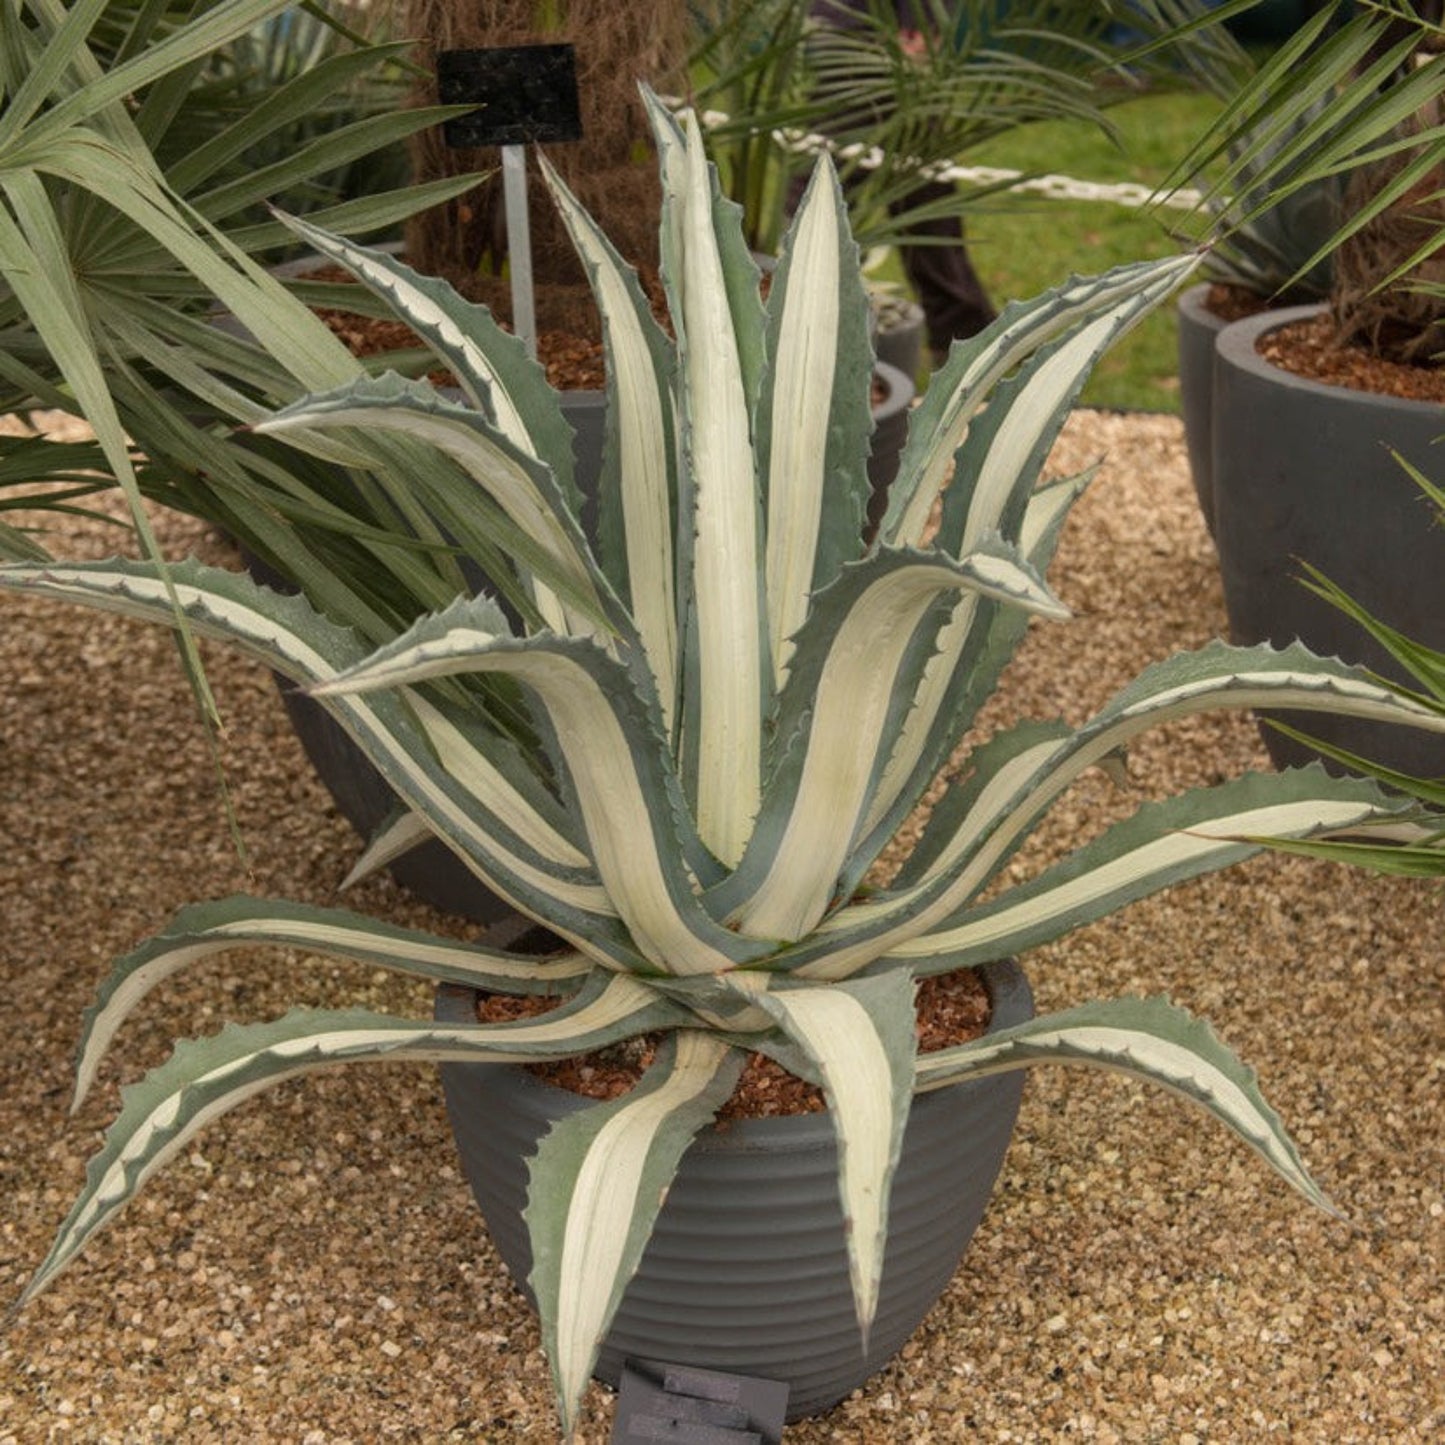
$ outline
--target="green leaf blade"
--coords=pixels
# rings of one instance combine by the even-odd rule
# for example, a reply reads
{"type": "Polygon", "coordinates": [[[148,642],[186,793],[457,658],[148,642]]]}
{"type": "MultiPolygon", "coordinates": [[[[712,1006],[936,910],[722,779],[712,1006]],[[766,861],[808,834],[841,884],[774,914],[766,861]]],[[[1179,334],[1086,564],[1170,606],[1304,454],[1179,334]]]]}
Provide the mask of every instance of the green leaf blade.
{"type": "Polygon", "coordinates": [[[535,1258],[529,1281],[537,1299],[564,1428],[569,1431],[603,1339],[629,1280],[635,1273],[678,1164],[698,1131],[707,1126],[732,1092],[744,1061],[740,1053],[710,1034],[687,1029],[667,1037],[657,1059],[635,1089],[621,1099],[582,1110],[559,1121],[544,1138],[531,1164],[525,1217],[535,1258]]]}

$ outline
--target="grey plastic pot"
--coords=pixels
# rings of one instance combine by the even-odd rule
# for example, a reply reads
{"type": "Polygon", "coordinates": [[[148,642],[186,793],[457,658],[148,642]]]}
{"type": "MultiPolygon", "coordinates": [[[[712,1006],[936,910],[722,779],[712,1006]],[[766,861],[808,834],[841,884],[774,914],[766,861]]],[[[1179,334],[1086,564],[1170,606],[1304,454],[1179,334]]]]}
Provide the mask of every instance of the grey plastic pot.
{"type": "Polygon", "coordinates": [[[922,307],[916,303],[891,298],[884,304],[875,306],[873,314],[874,326],[872,337],[875,354],[878,361],[896,368],[911,380],[917,377],[922,366],[926,323],[922,307]]]}
{"type": "MultiPolygon", "coordinates": [[[[856,1328],[837,1190],[837,1151],[828,1116],[815,1114],[744,1121],[702,1133],[685,1155],[638,1271],[626,1291],[594,1373],[615,1387],[626,1359],[637,1357],[783,1381],[789,1385],[788,1420],[824,1411],[862,1384],[903,1346],[948,1284],[985,1209],[1011,1137],[1022,1090],[1022,1075],[1004,1074],[915,1097],[893,1189],[879,1310],[865,1355],[856,1328]]],[[[494,1243],[515,1281],[526,1291],[532,1256],[523,1220],[528,1159],[549,1124],[584,1104],[519,1068],[443,1063],[441,1073],[461,1161],[494,1243]]],[[[1033,1014],[1032,995],[1019,965],[1006,960],[981,970],[993,1004],[990,1033],[1025,1021],[1033,1014]]],[[[448,1021],[476,1019],[474,993],[446,985],[437,991],[437,1018],[448,1021]]]]}
{"type": "MultiPolygon", "coordinates": [[[[1379,618],[1430,647],[1445,648],[1445,540],[1418,488],[1392,454],[1396,452],[1427,476],[1439,477],[1440,449],[1432,444],[1445,433],[1445,408],[1321,383],[1280,370],[1258,353],[1258,342],[1267,332],[1319,313],[1320,307],[1294,307],[1230,324],[1217,337],[1212,442],[1215,534],[1232,637],[1239,643],[1302,641],[1317,653],[1344,658],[1405,681],[1398,667],[1362,628],[1303,586],[1301,561],[1311,562],[1379,618]]],[[[1324,741],[1417,776],[1445,775],[1445,741],[1420,731],[1350,718],[1284,713],[1278,716],[1324,741]]],[[[1305,762],[1315,755],[1265,727],[1264,740],[1278,766],[1305,762]]]]}
{"type": "Polygon", "coordinates": [[[1211,284],[1207,282],[1186,289],[1177,300],[1177,358],[1181,408],[1191,479],[1206,526],[1213,534],[1212,429],[1215,350],[1215,340],[1227,322],[1207,308],[1206,300],[1211,284]]]}

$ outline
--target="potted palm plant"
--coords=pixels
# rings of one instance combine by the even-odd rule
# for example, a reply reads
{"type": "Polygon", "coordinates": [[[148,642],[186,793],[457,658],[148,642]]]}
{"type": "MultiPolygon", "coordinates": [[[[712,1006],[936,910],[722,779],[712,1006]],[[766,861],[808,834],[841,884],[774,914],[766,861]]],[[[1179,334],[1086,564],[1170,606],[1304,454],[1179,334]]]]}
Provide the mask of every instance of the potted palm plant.
{"type": "Polygon", "coordinates": [[[853,232],[867,255],[897,250],[910,283],[925,303],[929,344],[936,355],[946,352],[952,339],[986,320],[990,303],[969,273],[930,259],[964,247],[962,219],[996,192],[1001,181],[956,182],[948,176],[985,141],[1036,121],[1061,119],[1111,132],[1109,109],[1148,88],[1190,84],[1224,94],[1237,87],[1247,59],[1224,31],[1222,20],[1239,2],[1216,13],[1202,3],[1136,6],[1125,28],[1110,4],[1057,5],[1051,0],[991,0],[959,8],[938,0],[748,0],[699,6],[691,102],[708,116],[708,143],[728,195],[743,208],[745,235],[760,254],[773,253],[818,149],[829,149],[842,176],[853,232]]]}
{"type": "MultiPolygon", "coordinates": [[[[1445,215],[1440,201],[1445,153],[1440,108],[1445,66],[1439,22],[1426,20],[1427,7],[1389,4],[1365,9],[1331,35],[1324,32],[1338,7],[1327,7],[1240,93],[1239,110],[1255,115],[1257,128],[1221,187],[1231,184],[1251,157],[1279,144],[1275,202],[1323,181],[1342,185],[1342,222],[1308,259],[1333,258],[1333,278],[1327,307],[1288,308],[1233,323],[1215,340],[1210,498],[1232,635],[1241,642],[1301,638],[1318,651],[1344,655],[1401,678],[1390,655],[1312,592],[1297,585],[1301,561],[1316,566],[1388,624],[1430,646],[1445,645],[1445,595],[1428,513],[1393,453],[1424,469],[1445,423],[1440,299],[1428,286],[1438,280],[1445,215]]],[[[1445,753],[1429,739],[1398,736],[1359,721],[1335,719],[1312,729],[1324,742],[1422,776],[1445,773],[1445,753]]],[[[1278,761],[1297,761],[1306,755],[1294,738],[1271,730],[1265,740],[1278,761]]]]}
{"type": "Polygon", "coordinates": [[[1323,104],[1309,108],[1259,154],[1244,161],[1238,196],[1228,205],[1213,206],[1212,224],[1220,235],[1209,251],[1203,269],[1205,279],[1181,292],[1176,308],[1179,397],[1192,482],[1207,529],[1213,534],[1213,406],[1215,355],[1217,336],[1229,323],[1279,307],[1321,304],[1328,294],[1332,267],[1326,242],[1340,227],[1341,183],[1335,175],[1322,176],[1307,185],[1275,197],[1285,177],[1274,174],[1275,158],[1297,133],[1317,118],[1323,104]],[[1264,186],[1255,182],[1256,175],[1267,177],[1264,186]]]}
{"type": "MultiPolygon", "coordinates": [[[[630,270],[559,181],[552,184],[608,320],[610,450],[596,547],[581,529],[557,398],[491,317],[386,255],[292,220],[293,231],[384,296],[464,382],[471,409],[397,377],[351,380],[256,419],[257,435],[330,458],[354,454],[378,470],[394,441],[401,487],[467,545],[490,535],[515,617],[488,595],[462,597],[376,644],[326,612],[340,576],[310,578],[307,596],[278,596],[239,574],[182,562],[15,562],[0,569],[0,588],[113,610],[224,639],[289,677],[328,709],[394,785],[410,816],[561,942],[545,956],[427,937],[348,913],[245,897],[194,907],[118,963],[87,1018],[77,1077],[84,1095],[119,1028],[149,992],[192,961],[224,948],[290,939],[442,983],[437,1018],[413,1021],[338,1006],[183,1042],[126,1100],[26,1298],[34,1297],[203,1124],[281,1079],[343,1063],[421,1057],[445,1062],[456,1112],[537,1146],[498,1167],[526,1195],[484,1204],[500,1239],[521,1233],[566,1431],[589,1375],[629,1351],[796,1381],[796,1409],[816,1409],[867,1375],[926,1305],[911,1274],[918,1250],[889,1251],[893,1211],[906,1235],[935,1138],[951,1153],[972,1110],[995,1168],[1014,1099],[975,1087],[1043,1060],[1099,1065],[1159,1083],[1211,1111],[1314,1203],[1329,1207],[1248,1069],[1200,1022],[1161,999],[1118,998],[1031,1020],[1018,975],[997,962],[1168,884],[1248,856],[1245,833],[1315,837],[1392,815],[1402,804],[1372,783],[1307,769],[1244,777],[1144,808],[1022,885],[997,889],[1019,844],[1072,782],[1155,721],[1266,700],[1445,729],[1445,719],[1356,670],[1295,649],[1208,647],[1149,668],[1080,728],[1028,722],[979,745],[894,883],[871,890],[864,876],[989,694],[1029,621],[1064,614],[1042,576],[1083,476],[1039,484],[1041,462],[1092,362],[1111,340],[1187,279],[1195,258],[1174,258],[1069,281],[956,350],[917,410],[878,541],[861,543],[868,419],[867,313],[838,183],[824,160],[802,202],[765,303],[733,210],[722,202],[696,126],[652,105],[664,195],[660,242],[675,336],[658,328],[630,270]],[[838,1280],[820,1291],[799,1283],[791,1250],[764,1266],[784,1282],[747,1308],[728,1300],[731,1343],[700,1335],[694,1264],[671,1253],[678,1233],[746,1267],[763,1247],[729,1192],[695,1228],[697,1196],[737,1187],[710,1122],[754,1053],[822,1087],[827,1114],[781,1154],[828,1181],[798,1213],[778,1211],[838,1280]],[[475,1101],[500,1098],[496,1066],[559,1058],[645,1036],[657,1041],[654,1058],[624,1097],[579,1108],[555,1100],[482,1119],[475,1101]],[[982,967],[994,1000],[993,1029],[975,1041],[919,1051],[914,998],[921,981],[982,967]],[[482,1023],[469,999],[480,993],[560,999],[542,1016],[482,1023]],[[786,1342],[839,1332],[850,1339],[821,1378],[786,1342]]],[[[949,1260],[981,1203],[924,1209],[949,1260]]],[[[746,1123],[729,1131],[743,1153],[760,1145],[746,1123]]],[[[926,1245],[928,1280],[949,1273],[926,1245]]]]}

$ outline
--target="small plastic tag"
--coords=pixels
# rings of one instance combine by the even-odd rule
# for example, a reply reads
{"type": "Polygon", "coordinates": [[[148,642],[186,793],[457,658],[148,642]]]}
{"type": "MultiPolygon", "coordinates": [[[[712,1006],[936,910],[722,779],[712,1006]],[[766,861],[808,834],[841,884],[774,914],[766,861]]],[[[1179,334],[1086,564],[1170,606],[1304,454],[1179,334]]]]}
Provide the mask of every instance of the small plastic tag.
{"type": "Polygon", "coordinates": [[[610,1445],[654,1445],[660,1441],[681,1445],[780,1445],[789,1387],[777,1381],[634,1358],[624,1365],[610,1445]]]}

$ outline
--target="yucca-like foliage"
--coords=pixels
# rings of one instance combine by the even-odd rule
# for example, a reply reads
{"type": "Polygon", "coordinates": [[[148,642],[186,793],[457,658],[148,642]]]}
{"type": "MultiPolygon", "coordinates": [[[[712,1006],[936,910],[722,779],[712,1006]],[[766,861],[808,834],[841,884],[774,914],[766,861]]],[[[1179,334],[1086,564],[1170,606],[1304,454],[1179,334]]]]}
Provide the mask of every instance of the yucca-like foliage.
{"type": "MultiPolygon", "coordinates": [[[[1340,226],[1343,184],[1337,175],[1320,176],[1274,200],[1274,194],[1290,177],[1272,175],[1276,157],[1329,106],[1321,100],[1293,120],[1280,135],[1273,135],[1261,153],[1249,155],[1240,173],[1238,195],[1227,205],[1216,201],[1212,207],[1212,224],[1223,234],[1210,253],[1205,268],[1207,278],[1243,288],[1276,306],[1321,302],[1329,293],[1332,269],[1328,240],[1340,226]],[[1262,187],[1254,179],[1261,174],[1267,179],[1262,187]]],[[[1249,150],[1243,140],[1233,148],[1236,152],[1249,150]]]]}
{"type": "Polygon", "coordinates": [[[1398,805],[1371,782],[1332,780],[1320,769],[1248,777],[1144,808],[1021,887],[980,897],[1057,796],[1148,725],[1211,707],[1329,708],[1445,729],[1445,720],[1358,672],[1293,649],[1211,647],[1151,667],[1080,728],[1030,722],[977,748],[894,884],[868,893],[861,881],[986,700],[1030,619],[1066,615],[1043,578],[1064,518],[1087,478],[1038,483],[1044,458],[1094,359],[1192,271],[1188,257],[1072,280],[953,350],[916,412],[879,539],[862,542],[869,426],[867,313],[838,184],[825,161],[813,176],[764,303],[733,207],[721,200],[695,127],[652,105],[665,195],[660,241],[674,336],[659,330],[634,276],[561,186],[553,188],[602,303],[609,351],[609,431],[596,547],[584,535],[558,399],[489,315],[387,257],[296,222],[295,231],[391,302],[458,375],[472,406],[395,377],[356,382],[283,408],[257,430],[332,455],[395,432],[448,458],[410,477],[412,499],[461,540],[486,532],[515,563],[516,624],[489,596],[465,597],[376,649],[305,602],[191,563],[11,564],[0,584],[163,622],[179,607],[196,633],[226,639],[309,690],[361,744],[407,806],[367,861],[425,830],[440,836],[496,891],[567,941],[545,960],[419,935],[348,913],[242,898],[190,908],[116,966],[85,1022],[77,1089],[83,1097],[120,1025],[151,989],[199,957],[248,944],[298,946],[504,993],[561,995],[553,1012],[513,1024],[453,1026],[349,1010],[305,1010],[180,1044],[171,1059],[132,1089],[28,1294],[41,1290],[203,1124],[278,1080],[356,1060],[551,1060],[654,1031],[671,1036],[631,1095],[593,1106],[545,1140],[532,1169],[533,1282],[566,1428],[680,1157],[732,1089],[745,1053],[758,1049],[823,1087],[836,1129],[857,1319],[866,1333],[880,1282],[891,1179],[913,1093],[1043,1061],[1099,1065],[1158,1082],[1214,1113],[1315,1204],[1327,1205],[1250,1073],[1204,1025],[1160,998],[1092,1003],[938,1053],[918,1053],[913,1009],[916,981],[1046,942],[1153,890],[1248,856],[1242,835],[1319,836],[1391,814],[1398,805]]]}
{"type": "Polygon", "coordinates": [[[1375,352],[1426,365],[1438,350],[1439,298],[1431,295],[1432,270],[1445,238],[1439,195],[1445,148],[1440,99],[1445,86],[1445,29],[1418,0],[1370,0],[1360,4],[1325,0],[1245,83],[1176,169],[1170,183],[1206,177],[1206,227],[1216,234],[1223,219],[1244,232],[1245,267],[1261,269],[1260,281],[1299,283],[1327,268],[1331,308],[1345,336],[1375,352]],[[1318,202],[1333,191],[1342,198],[1332,224],[1318,202]]]}

